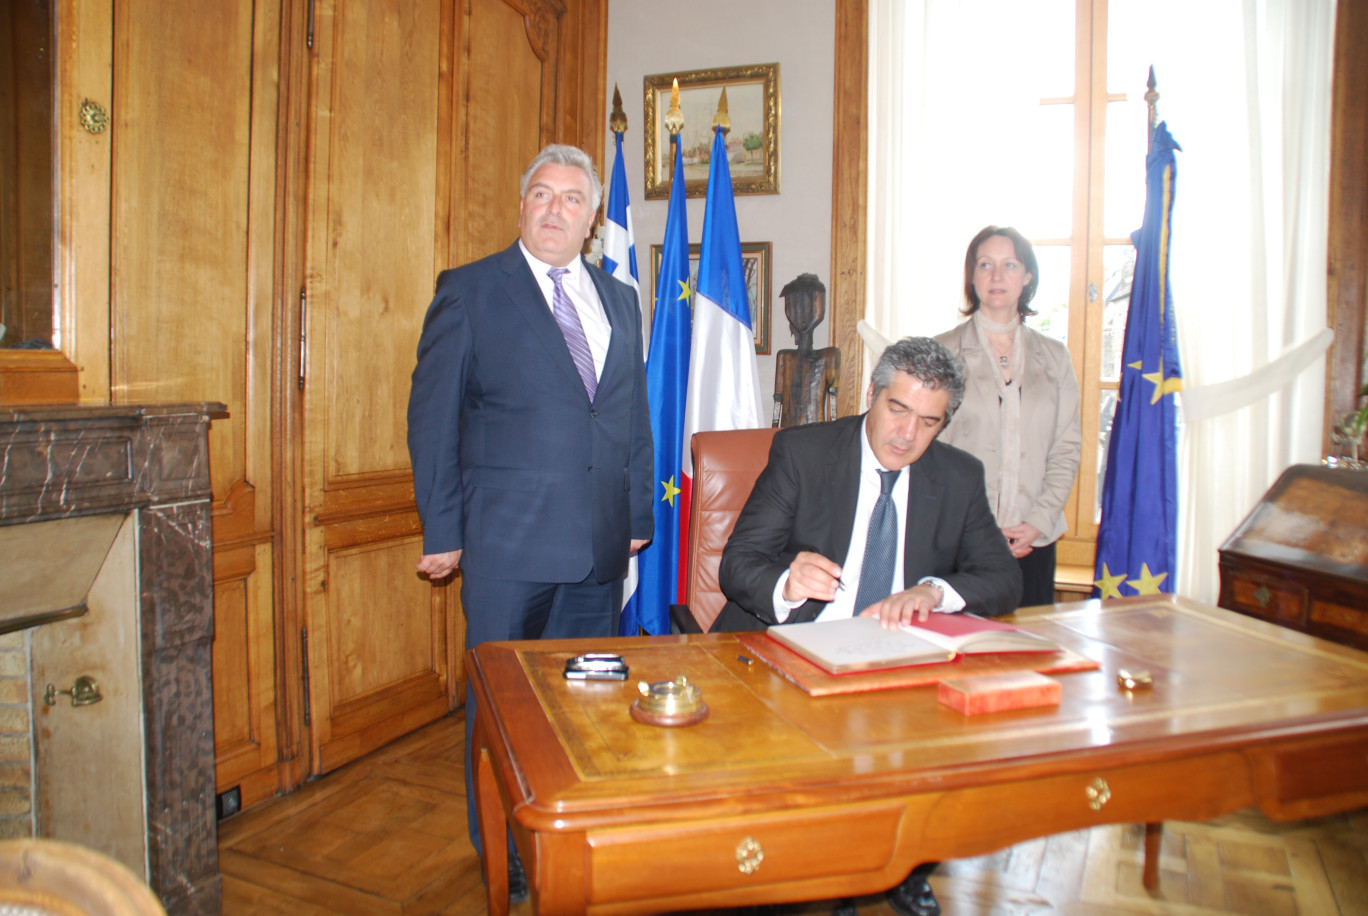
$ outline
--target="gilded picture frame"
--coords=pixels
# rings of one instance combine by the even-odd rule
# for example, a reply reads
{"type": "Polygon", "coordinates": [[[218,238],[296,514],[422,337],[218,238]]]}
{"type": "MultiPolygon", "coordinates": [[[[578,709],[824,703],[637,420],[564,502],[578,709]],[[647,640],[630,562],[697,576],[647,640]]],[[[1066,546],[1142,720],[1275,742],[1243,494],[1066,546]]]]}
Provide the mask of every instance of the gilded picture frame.
{"type": "Polygon", "coordinates": [[[645,139],[645,199],[668,199],[673,161],[670,137],[663,122],[670,105],[672,82],[678,79],[684,123],[680,136],[684,146],[684,174],[687,197],[705,197],[713,137],[712,124],[724,86],[727,90],[730,130],[727,137],[733,194],[740,195],[776,194],[780,192],[780,74],[778,62],[742,66],[650,75],[644,77],[645,139]]]}
{"type": "MultiPolygon", "coordinates": [[[[770,326],[772,290],[771,279],[771,264],[772,242],[742,242],[741,246],[750,303],[752,326],[757,356],[771,354],[770,326]]],[[[652,281],[650,293],[648,319],[653,319],[662,253],[662,245],[654,243],[651,247],[652,281]]],[[[690,245],[690,273],[689,282],[691,295],[697,291],[698,270],[701,257],[701,246],[696,243],[690,245]]]]}

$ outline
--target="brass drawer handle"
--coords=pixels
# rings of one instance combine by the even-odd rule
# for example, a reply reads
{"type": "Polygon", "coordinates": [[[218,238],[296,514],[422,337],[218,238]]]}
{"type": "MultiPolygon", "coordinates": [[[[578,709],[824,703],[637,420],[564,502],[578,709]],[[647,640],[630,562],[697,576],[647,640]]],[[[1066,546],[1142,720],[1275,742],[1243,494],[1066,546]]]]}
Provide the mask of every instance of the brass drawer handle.
{"type": "Polygon", "coordinates": [[[1253,594],[1254,599],[1262,609],[1266,610],[1272,598],[1272,592],[1268,589],[1266,585],[1260,585],[1253,594]]]}
{"type": "Polygon", "coordinates": [[[739,870],[746,875],[752,875],[757,871],[764,858],[764,853],[760,844],[751,837],[746,837],[736,846],[735,855],[739,870]]]}
{"type": "Polygon", "coordinates": [[[1111,798],[1111,791],[1109,786],[1103,778],[1099,777],[1086,787],[1085,792],[1090,809],[1094,811],[1101,811],[1111,798]]]}

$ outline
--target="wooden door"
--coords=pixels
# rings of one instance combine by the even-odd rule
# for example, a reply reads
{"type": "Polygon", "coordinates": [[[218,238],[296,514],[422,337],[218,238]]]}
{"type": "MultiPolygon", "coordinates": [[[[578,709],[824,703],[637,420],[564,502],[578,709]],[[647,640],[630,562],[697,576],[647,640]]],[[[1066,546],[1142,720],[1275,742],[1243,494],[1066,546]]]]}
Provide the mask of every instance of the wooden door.
{"type": "Polygon", "coordinates": [[[324,773],[448,711],[457,703],[464,629],[455,581],[434,588],[413,569],[422,551],[406,444],[406,408],[418,337],[439,271],[506,246],[516,237],[518,175],[555,126],[555,67],[541,33],[554,36],[559,10],[536,4],[537,16],[506,0],[471,0],[461,6],[439,0],[321,0],[316,5],[308,116],[302,468],[304,484],[303,605],[312,773],[324,773]]]}

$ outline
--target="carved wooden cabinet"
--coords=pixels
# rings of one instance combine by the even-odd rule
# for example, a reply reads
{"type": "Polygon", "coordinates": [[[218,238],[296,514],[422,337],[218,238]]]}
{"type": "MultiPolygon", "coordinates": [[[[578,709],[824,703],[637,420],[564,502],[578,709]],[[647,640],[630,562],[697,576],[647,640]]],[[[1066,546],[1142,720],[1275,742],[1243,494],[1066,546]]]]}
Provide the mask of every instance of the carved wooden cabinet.
{"type": "Polygon", "coordinates": [[[1219,603],[1224,607],[1361,649],[1368,649],[1368,472],[1298,464],[1286,470],[1219,550],[1221,583],[1219,603]]]}

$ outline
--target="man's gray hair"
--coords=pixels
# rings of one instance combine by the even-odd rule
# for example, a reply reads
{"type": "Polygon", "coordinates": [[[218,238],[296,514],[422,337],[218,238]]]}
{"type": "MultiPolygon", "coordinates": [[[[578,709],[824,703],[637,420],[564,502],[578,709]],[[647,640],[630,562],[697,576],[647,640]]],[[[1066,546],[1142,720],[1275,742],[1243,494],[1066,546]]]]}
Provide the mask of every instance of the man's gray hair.
{"type": "Polygon", "coordinates": [[[533,175],[540,167],[549,163],[579,168],[586,173],[590,184],[592,210],[598,210],[602,197],[602,185],[592,160],[585,152],[574,146],[558,144],[551,144],[544,147],[531,162],[521,176],[520,187],[520,198],[526,197],[527,189],[533,175]]]}
{"type": "Polygon", "coordinates": [[[922,337],[906,337],[890,345],[884,350],[872,372],[871,379],[874,397],[893,383],[895,372],[904,372],[919,380],[928,389],[949,391],[950,397],[945,420],[947,426],[962,401],[966,383],[965,371],[962,363],[941,344],[932,338],[922,337]]]}

